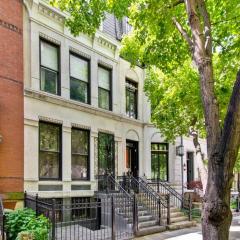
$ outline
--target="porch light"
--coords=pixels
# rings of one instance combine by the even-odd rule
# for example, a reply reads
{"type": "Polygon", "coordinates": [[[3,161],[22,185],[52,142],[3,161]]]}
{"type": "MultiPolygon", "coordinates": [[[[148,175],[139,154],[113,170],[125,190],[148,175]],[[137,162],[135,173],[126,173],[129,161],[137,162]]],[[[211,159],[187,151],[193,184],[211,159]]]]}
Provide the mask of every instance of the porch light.
{"type": "Polygon", "coordinates": [[[182,144],[176,147],[176,155],[179,156],[184,156],[184,147],[182,144]]]}

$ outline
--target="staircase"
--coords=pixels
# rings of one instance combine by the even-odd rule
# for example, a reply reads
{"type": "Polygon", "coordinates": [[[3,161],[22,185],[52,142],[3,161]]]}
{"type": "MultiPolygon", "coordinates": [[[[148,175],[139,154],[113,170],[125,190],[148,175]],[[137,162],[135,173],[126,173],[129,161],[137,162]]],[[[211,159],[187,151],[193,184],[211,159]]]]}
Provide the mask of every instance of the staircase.
{"type": "Polygon", "coordinates": [[[118,217],[128,228],[133,230],[135,236],[142,236],[168,230],[174,230],[196,226],[196,221],[191,221],[187,215],[182,211],[181,207],[186,205],[180,194],[176,193],[176,191],[169,186],[160,186],[165,190],[157,192],[155,186],[150,184],[141,178],[137,179],[131,176],[126,177],[126,176],[115,178],[112,176],[106,178],[108,182],[112,182],[109,184],[102,184],[107,188],[106,193],[111,193],[115,200],[115,212],[118,217]]]}

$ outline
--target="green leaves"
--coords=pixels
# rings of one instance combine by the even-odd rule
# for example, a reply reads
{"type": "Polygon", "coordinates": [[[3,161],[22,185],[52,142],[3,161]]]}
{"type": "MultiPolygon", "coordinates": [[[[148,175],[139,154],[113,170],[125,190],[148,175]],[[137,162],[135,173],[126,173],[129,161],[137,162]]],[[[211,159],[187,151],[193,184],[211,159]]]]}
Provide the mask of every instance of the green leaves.
{"type": "Polygon", "coordinates": [[[35,240],[43,240],[48,239],[49,221],[47,218],[41,215],[41,216],[36,217],[36,213],[31,209],[24,208],[26,209],[21,209],[17,210],[7,213],[6,218],[6,226],[8,234],[8,239],[13,240],[15,240],[20,232],[25,232],[25,231],[33,234],[35,240]]]}
{"type": "MultiPolygon", "coordinates": [[[[205,125],[200,94],[199,73],[196,72],[195,67],[192,62],[191,51],[188,45],[176,28],[173,22],[173,17],[177,20],[189,35],[189,38],[192,38],[185,7],[184,1],[172,0],[67,0],[53,0],[54,4],[70,14],[66,22],[73,34],[78,35],[81,31],[89,34],[93,34],[100,24],[105,12],[113,13],[118,17],[128,16],[130,23],[133,27],[133,32],[129,35],[124,37],[122,43],[121,56],[129,61],[132,65],[141,64],[145,66],[148,70],[148,75],[145,84],[145,91],[151,102],[152,108],[152,120],[161,130],[168,140],[173,140],[176,136],[188,133],[188,128],[193,125],[199,130],[203,137],[205,133],[205,125]]],[[[215,92],[217,96],[220,108],[220,117],[223,122],[232,88],[235,77],[240,64],[240,5],[239,0],[224,1],[222,0],[209,0],[205,2],[210,18],[212,30],[213,49],[212,47],[215,85],[215,92]]]]}

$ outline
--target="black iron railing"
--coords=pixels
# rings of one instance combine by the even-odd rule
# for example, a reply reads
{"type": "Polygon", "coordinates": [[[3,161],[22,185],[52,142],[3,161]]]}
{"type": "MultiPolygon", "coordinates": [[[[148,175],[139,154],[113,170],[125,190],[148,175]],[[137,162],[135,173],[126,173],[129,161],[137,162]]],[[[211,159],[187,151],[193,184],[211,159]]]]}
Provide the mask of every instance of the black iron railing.
{"type": "Polygon", "coordinates": [[[171,222],[170,221],[170,214],[168,214],[168,201],[160,196],[144,182],[139,178],[135,178],[130,174],[118,177],[118,181],[119,181],[121,185],[127,192],[136,194],[136,202],[145,206],[148,210],[155,218],[157,221],[159,225],[162,225],[166,223],[162,221],[164,219],[162,218],[167,218],[167,223],[171,222]]]}
{"type": "Polygon", "coordinates": [[[169,185],[169,183],[158,180],[152,180],[152,179],[147,181],[147,184],[159,194],[163,196],[170,195],[170,201],[175,207],[182,208],[183,204],[183,196],[179,193],[173,188],[169,185]]]}
{"type": "Polygon", "coordinates": [[[3,203],[1,197],[0,199],[0,239],[5,240],[5,231],[4,227],[5,217],[3,203]]]}
{"type": "Polygon", "coordinates": [[[32,196],[25,193],[24,203],[26,207],[31,208],[35,211],[37,216],[42,214],[49,219],[49,232],[48,239],[55,240],[67,240],[71,239],[86,240],[98,239],[99,240],[107,239],[112,240],[129,239],[133,239],[133,223],[121,215],[121,213],[127,214],[131,211],[130,207],[134,207],[130,198],[128,202],[125,198],[123,203],[120,199],[113,195],[108,195],[103,198],[93,198],[88,202],[83,202],[71,201],[70,197],[62,203],[53,198],[51,202],[45,199],[39,199],[38,196],[32,196]],[[125,208],[125,206],[130,206],[129,208],[125,208]]]}
{"type": "Polygon", "coordinates": [[[187,213],[190,221],[192,218],[192,201],[191,196],[190,194],[188,199],[183,196],[172,187],[170,185],[168,182],[161,181],[158,179],[148,179],[146,182],[147,186],[148,185],[156,192],[161,196],[168,196],[167,199],[168,197],[171,206],[176,207],[187,213]]]}

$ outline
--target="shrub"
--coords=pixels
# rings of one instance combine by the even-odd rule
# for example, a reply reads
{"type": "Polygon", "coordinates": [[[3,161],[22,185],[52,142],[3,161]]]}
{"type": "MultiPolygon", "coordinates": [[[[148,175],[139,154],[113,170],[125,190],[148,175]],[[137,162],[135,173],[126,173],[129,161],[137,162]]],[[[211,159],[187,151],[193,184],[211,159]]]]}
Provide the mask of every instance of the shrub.
{"type": "Polygon", "coordinates": [[[37,217],[35,213],[32,209],[24,208],[25,209],[20,209],[10,212],[6,214],[6,225],[8,237],[9,240],[13,240],[17,239],[18,234],[22,232],[28,232],[33,235],[34,239],[35,240],[44,240],[48,239],[49,221],[47,218],[42,215],[37,217]]]}

